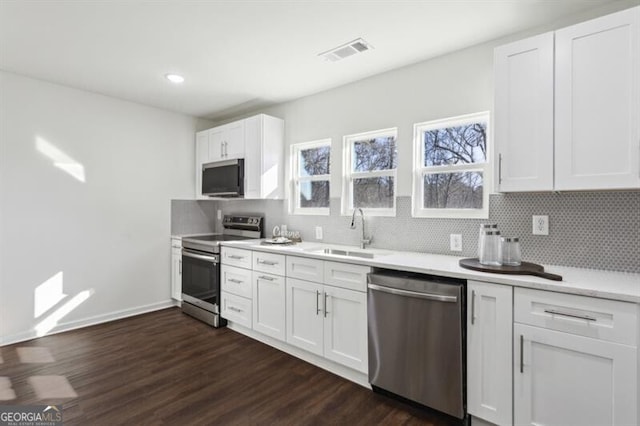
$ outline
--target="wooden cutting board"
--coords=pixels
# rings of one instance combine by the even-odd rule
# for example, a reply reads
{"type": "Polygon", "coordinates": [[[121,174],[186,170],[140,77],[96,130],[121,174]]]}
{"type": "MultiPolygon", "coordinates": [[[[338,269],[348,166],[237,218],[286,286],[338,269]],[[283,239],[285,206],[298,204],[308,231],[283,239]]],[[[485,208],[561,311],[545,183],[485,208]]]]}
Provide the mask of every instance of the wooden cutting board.
{"type": "Polygon", "coordinates": [[[517,275],[532,275],[556,281],[562,281],[562,276],[550,273],[544,271],[544,267],[534,263],[526,262],[522,262],[520,266],[509,266],[505,265],[499,266],[484,265],[479,262],[478,258],[468,258],[459,260],[459,265],[464,268],[479,271],[493,273],[517,275]]]}

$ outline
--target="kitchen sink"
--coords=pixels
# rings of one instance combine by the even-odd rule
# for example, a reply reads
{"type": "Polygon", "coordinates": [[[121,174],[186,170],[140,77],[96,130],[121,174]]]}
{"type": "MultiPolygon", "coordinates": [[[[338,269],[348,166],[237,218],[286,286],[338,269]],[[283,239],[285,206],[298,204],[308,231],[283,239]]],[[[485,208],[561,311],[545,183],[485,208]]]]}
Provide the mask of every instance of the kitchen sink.
{"type": "Polygon", "coordinates": [[[371,259],[375,257],[374,253],[348,250],[327,248],[320,251],[320,253],[343,256],[364,258],[371,259]]]}

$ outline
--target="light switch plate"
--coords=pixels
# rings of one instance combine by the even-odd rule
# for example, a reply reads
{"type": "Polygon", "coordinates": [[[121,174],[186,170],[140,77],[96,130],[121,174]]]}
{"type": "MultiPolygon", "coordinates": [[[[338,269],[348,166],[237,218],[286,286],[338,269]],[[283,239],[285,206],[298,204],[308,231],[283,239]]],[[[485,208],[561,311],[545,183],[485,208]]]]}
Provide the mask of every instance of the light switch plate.
{"type": "Polygon", "coordinates": [[[323,239],[323,228],[320,226],[316,226],[315,229],[315,233],[316,239],[321,240],[323,239]]]}
{"type": "Polygon", "coordinates": [[[450,234],[450,250],[453,251],[462,251],[462,235],[460,234],[450,234]]]}
{"type": "Polygon", "coordinates": [[[533,235],[549,235],[549,219],[547,215],[541,215],[537,216],[533,216],[532,225],[532,231],[533,235]]]}
{"type": "Polygon", "coordinates": [[[217,220],[221,220],[222,218],[222,210],[218,209],[217,212],[217,220]]]}

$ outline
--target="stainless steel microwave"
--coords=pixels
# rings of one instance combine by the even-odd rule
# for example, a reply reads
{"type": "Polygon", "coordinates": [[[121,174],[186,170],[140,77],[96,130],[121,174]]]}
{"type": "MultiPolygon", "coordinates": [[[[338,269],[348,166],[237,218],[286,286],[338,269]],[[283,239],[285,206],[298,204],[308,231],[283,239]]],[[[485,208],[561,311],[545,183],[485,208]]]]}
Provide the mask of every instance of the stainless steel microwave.
{"type": "Polygon", "coordinates": [[[244,159],[234,159],[205,164],[202,166],[202,195],[214,197],[244,197],[244,159]]]}

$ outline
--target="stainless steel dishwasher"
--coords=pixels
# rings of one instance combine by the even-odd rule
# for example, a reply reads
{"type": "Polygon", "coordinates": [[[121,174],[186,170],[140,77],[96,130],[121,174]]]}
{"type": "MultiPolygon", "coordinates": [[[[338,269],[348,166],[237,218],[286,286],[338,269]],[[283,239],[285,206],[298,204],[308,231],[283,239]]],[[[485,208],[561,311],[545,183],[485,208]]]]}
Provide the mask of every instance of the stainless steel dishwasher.
{"type": "Polygon", "coordinates": [[[368,309],[369,381],[375,390],[384,390],[461,419],[466,418],[466,370],[465,319],[464,298],[466,281],[455,279],[394,271],[381,270],[368,274],[368,309]]]}

